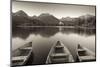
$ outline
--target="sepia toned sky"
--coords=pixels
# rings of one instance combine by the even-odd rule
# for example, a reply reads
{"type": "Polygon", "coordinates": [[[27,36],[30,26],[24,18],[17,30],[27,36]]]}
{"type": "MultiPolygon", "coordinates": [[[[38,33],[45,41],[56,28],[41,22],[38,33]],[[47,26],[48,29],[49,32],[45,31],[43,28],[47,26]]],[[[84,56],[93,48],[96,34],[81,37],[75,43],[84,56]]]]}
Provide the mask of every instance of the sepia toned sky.
{"type": "Polygon", "coordinates": [[[65,4],[67,5],[63,4],[59,4],[49,3],[45,3],[31,2],[16,1],[12,1],[12,12],[16,12],[20,10],[23,10],[25,12],[30,16],[36,15],[37,16],[41,14],[42,13],[49,13],[53,15],[58,18],[65,17],[69,17],[67,16],[72,17],[77,17],[83,15],[90,14],[91,15],[95,15],[95,6],[88,6],[84,5],[86,6],[80,5],[73,5],[65,4]]]}

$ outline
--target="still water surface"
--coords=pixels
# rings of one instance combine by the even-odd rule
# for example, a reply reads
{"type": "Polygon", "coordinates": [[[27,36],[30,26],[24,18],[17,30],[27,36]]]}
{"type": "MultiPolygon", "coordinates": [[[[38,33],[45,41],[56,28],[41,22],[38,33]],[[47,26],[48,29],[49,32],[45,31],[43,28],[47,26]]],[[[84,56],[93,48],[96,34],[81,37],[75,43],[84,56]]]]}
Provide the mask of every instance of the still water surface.
{"type": "Polygon", "coordinates": [[[26,28],[18,28],[13,31],[12,40],[12,50],[14,50],[28,42],[32,41],[34,56],[34,60],[33,64],[44,64],[48,55],[49,52],[53,44],[55,44],[58,40],[62,42],[69,50],[73,56],[75,61],[76,59],[76,49],[78,44],[79,44],[89,49],[94,52],[95,52],[95,29],[85,29],[68,27],[30,27],[26,28]]]}

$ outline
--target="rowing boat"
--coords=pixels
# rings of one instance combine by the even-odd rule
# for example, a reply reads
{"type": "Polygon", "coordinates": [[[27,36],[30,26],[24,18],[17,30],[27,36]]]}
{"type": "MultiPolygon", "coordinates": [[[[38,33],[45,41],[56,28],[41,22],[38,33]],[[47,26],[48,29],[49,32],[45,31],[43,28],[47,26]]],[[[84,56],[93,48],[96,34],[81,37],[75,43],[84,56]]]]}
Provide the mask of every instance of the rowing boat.
{"type": "Polygon", "coordinates": [[[78,43],[77,52],[77,57],[79,61],[80,62],[84,61],[82,62],[86,61],[84,62],[89,61],[95,61],[96,60],[95,53],[94,53],[90,50],[84,47],[79,44],[78,43]]]}
{"type": "Polygon", "coordinates": [[[31,62],[29,61],[33,61],[29,59],[33,59],[31,58],[32,56],[32,52],[33,54],[32,49],[32,42],[30,42],[28,43],[23,46],[21,46],[21,47],[17,49],[12,52],[12,59],[11,57],[12,61],[12,66],[16,66],[29,64],[31,62]]]}
{"type": "Polygon", "coordinates": [[[53,45],[47,57],[46,64],[50,64],[61,63],[65,63],[74,62],[73,56],[72,56],[67,47],[63,46],[65,45],[59,41],[57,41],[57,43],[53,45]]]}

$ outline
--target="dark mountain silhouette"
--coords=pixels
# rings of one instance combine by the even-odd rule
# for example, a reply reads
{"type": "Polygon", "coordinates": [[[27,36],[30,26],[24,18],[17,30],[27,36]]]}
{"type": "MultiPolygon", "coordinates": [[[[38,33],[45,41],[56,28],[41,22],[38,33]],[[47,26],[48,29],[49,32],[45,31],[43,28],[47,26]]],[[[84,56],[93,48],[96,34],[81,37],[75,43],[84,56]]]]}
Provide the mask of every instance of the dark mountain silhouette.
{"type": "Polygon", "coordinates": [[[12,13],[12,23],[13,25],[11,26],[15,27],[19,25],[20,25],[30,22],[29,18],[28,20],[28,15],[23,11],[21,10],[15,13],[12,13]]]}
{"type": "Polygon", "coordinates": [[[13,12],[14,16],[18,16],[21,17],[19,16],[28,17],[28,15],[23,11],[21,10],[20,11],[16,11],[18,12],[14,13],[13,12]]]}
{"type": "Polygon", "coordinates": [[[59,24],[59,20],[55,17],[54,16],[49,14],[50,13],[42,13],[42,14],[38,16],[38,19],[44,23],[44,24],[49,25],[58,25],[59,24]]]}
{"type": "Polygon", "coordinates": [[[58,25],[59,21],[57,18],[52,15],[45,13],[44,13],[39,16],[35,16],[35,15],[31,17],[27,15],[24,11],[21,10],[15,13],[12,13],[12,20],[13,24],[12,22],[13,26],[13,27],[20,26],[39,26],[50,25],[48,26],[54,25],[58,25]]]}
{"type": "Polygon", "coordinates": [[[21,10],[15,13],[12,13],[12,25],[13,27],[24,26],[59,26],[60,23],[63,23],[63,26],[80,26],[87,27],[91,27],[95,28],[96,24],[96,17],[92,15],[86,14],[88,15],[84,15],[76,18],[67,17],[63,17],[60,19],[58,19],[54,16],[48,13],[43,13],[38,16],[35,16],[35,15],[31,17],[27,15],[24,11],[21,10]]]}
{"type": "Polygon", "coordinates": [[[31,17],[30,17],[23,11],[21,10],[15,13],[12,13],[12,20],[13,24],[12,22],[13,26],[12,24],[13,27],[20,26],[29,26],[40,25],[44,25],[41,21],[35,18],[31,17]]]}

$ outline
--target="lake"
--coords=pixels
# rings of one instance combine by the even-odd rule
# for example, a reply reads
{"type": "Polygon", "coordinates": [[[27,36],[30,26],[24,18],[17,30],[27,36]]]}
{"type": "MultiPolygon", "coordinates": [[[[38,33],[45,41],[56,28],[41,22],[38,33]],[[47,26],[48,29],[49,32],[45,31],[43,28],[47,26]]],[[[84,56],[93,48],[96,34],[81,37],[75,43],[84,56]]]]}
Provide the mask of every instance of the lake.
{"type": "Polygon", "coordinates": [[[56,27],[31,27],[17,28],[13,30],[12,35],[12,51],[25,44],[32,41],[34,56],[34,60],[33,64],[45,64],[46,59],[50,50],[53,44],[54,45],[58,40],[60,41],[67,47],[73,56],[75,61],[76,59],[76,49],[78,44],[79,44],[89,49],[95,53],[95,43],[96,35],[95,37],[96,32],[95,31],[97,30],[93,29],[79,28],[69,27],[65,27],[60,26],[56,27]]]}

